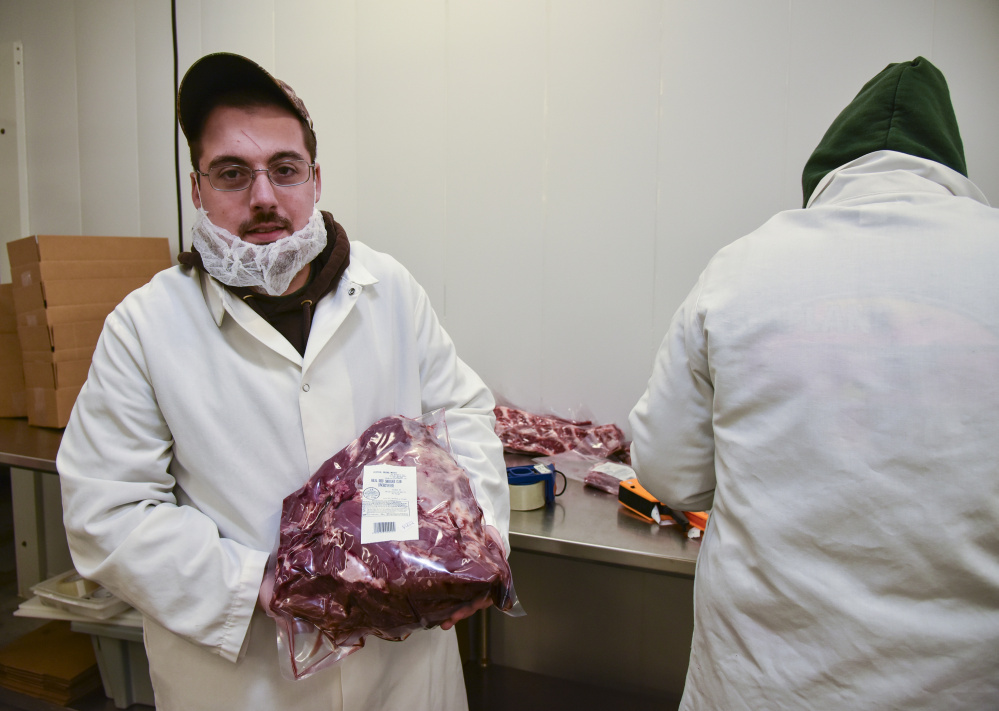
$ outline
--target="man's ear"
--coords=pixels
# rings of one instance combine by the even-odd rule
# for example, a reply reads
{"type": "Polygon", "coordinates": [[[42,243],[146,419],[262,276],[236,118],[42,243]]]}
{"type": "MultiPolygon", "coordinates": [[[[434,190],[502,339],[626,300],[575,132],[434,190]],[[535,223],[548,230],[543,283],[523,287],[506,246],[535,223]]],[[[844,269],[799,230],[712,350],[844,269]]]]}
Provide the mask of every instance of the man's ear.
{"type": "Polygon", "coordinates": [[[193,172],[190,173],[191,183],[192,201],[195,207],[198,209],[202,208],[201,199],[198,182],[198,176],[193,172]]]}
{"type": "Polygon", "coordinates": [[[318,203],[321,195],[321,177],[320,166],[318,162],[316,162],[314,170],[315,178],[315,202],[318,203]]]}

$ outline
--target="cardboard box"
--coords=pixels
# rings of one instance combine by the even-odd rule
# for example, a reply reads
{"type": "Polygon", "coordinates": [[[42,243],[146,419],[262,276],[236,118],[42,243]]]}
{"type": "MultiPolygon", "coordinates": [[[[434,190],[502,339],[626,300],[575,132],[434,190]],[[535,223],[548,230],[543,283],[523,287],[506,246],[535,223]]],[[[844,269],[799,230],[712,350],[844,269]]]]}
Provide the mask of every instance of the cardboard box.
{"type": "Polygon", "coordinates": [[[171,266],[169,240],[162,238],[74,236],[69,235],[37,235],[7,243],[13,281],[11,293],[22,362],[25,409],[30,425],[64,428],[76,397],[89,372],[90,362],[106,317],[126,295],[145,284],[158,272],[171,266]]]}
{"type": "Polygon", "coordinates": [[[50,363],[60,363],[83,359],[91,359],[96,346],[88,346],[81,348],[62,350],[26,351],[22,348],[22,358],[24,363],[33,362],[50,363]]]}
{"type": "Polygon", "coordinates": [[[7,367],[16,366],[19,371],[21,368],[21,350],[19,340],[17,334],[5,333],[0,333],[0,367],[7,367]]]}
{"type": "Polygon", "coordinates": [[[52,325],[22,326],[18,327],[18,334],[23,351],[68,350],[95,346],[103,329],[104,320],[92,321],[72,322],[52,325]]]}
{"type": "Polygon", "coordinates": [[[25,395],[25,382],[22,364],[22,353],[16,327],[16,320],[14,312],[12,285],[3,283],[0,287],[0,417],[24,417],[27,413],[25,395]],[[10,328],[13,320],[14,328],[10,328]]]}
{"type": "Polygon", "coordinates": [[[81,261],[27,262],[12,268],[12,281],[14,286],[26,287],[47,281],[61,281],[79,279],[109,279],[145,276],[147,279],[164,268],[164,259],[144,260],[96,260],[92,259],[81,261]]]}
{"type": "Polygon", "coordinates": [[[0,333],[16,333],[16,313],[14,308],[13,295],[13,286],[10,284],[0,284],[0,333]]]}
{"type": "MultiPolygon", "coordinates": [[[[23,388],[17,391],[9,390],[4,390],[0,395],[0,417],[15,417],[22,418],[27,415],[26,396],[26,392],[23,388]]],[[[0,373],[0,382],[9,375],[8,374],[0,373]]],[[[4,385],[0,385],[0,387],[7,387],[4,385]]],[[[13,378],[12,373],[9,377],[13,378]]]]}
{"type": "Polygon", "coordinates": [[[52,326],[60,324],[93,321],[103,321],[106,317],[116,306],[118,302],[89,304],[58,306],[16,313],[16,322],[18,327],[35,327],[41,325],[52,326]]]}
{"type": "Polygon", "coordinates": [[[91,358],[54,363],[38,362],[24,362],[23,367],[23,382],[25,388],[33,388],[58,389],[83,384],[87,379],[91,363],[91,358]]]}
{"type": "Polygon", "coordinates": [[[16,334],[6,333],[0,333],[0,417],[23,417],[27,415],[25,396],[25,381],[23,371],[19,341],[16,334]]]}
{"type": "Polygon", "coordinates": [[[36,235],[7,243],[7,248],[13,273],[15,267],[31,262],[66,261],[160,260],[169,265],[171,259],[168,240],[164,238],[81,236],[69,235],[36,235]]]}
{"type": "Polygon", "coordinates": [[[118,303],[132,291],[146,284],[153,274],[129,277],[115,278],[52,280],[32,283],[28,286],[14,286],[14,303],[17,312],[27,312],[52,307],[104,303],[118,303]]]}
{"type": "Polygon", "coordinates": [[[43,701],[61,708],[71,704],[101,687],[101,679],[97,661],[90,637],[84,633],[73,632],[69,621],[57,620],[48,623],[12,641],[0,649],[0,685],[43,701]]]}
{"type": "Polygon", "coordinates": [[[54,389],[40,388],[26,388],[27,417],[30,425],[57,428],[62,428],[67,425],[75,400],[83,385],[78,385],[65,388],[54,389]]]}

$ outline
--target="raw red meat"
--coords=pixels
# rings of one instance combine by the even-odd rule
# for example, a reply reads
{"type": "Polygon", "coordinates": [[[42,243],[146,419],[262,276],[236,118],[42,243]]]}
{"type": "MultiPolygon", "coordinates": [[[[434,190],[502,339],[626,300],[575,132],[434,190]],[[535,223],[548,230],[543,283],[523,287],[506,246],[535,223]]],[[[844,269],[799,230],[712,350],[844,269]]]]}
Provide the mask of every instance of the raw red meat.
{"type": "Polygon", "coordinates": [[[614,424],[595,425],[590,421],[574,421],[551,415],[539,415],[504,406],[497,406],[494,410],[496,417],[495,430],[506,450],[514,453],[537,454],[549,456],[572,450],[603,457],[609,456],[623,449],[625,445],[623,431],[614,424]]]}
{"type": "Polygon", "coordinates": [[[359,648],[368,633],[389,640],[402,640],[415,630],[439,625],[470,602],[489,598],[502,610],[510,610],[516,601],[510,569],[501,543],[486,534],[482,511],[474,498],[467,475],[424,424],[396,415],[377,421],[352,443],[328,460],[302,489],[284,500],[272,606],[274,612],[313,623],[336,646],[359,648]],[[361,491],[365,464],[416,466],[418,475],[417,494],[419,540],[361,544],[361,491]]]}
{"type": "Polygon", "coordinates": [[[598,470],[591,470],[585,475],[584,484],[611,494],[617,495],[619,490],[621,480],[618,478],[598,470]]]}

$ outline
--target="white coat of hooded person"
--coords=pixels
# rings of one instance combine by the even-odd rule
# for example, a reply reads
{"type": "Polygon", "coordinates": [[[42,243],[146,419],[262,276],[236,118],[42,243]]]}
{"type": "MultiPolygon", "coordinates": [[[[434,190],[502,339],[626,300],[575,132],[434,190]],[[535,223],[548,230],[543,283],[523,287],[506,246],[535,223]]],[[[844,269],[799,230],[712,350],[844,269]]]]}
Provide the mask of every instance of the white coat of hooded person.
{"type": "Polygon", "coordinates": [[[684,510],[712,509],[695,574],[694,635],[682,706],[685,711],[930,710],[999,709],[999,354],[999,214],[966,176],[963,148],[944,76],[928,60],[919,59],[890,65],[870,81],[831,126],[803,171],[805,209],[785,211],[715,255],[674,317],[659,351],[647,391],[631,413],[634,464],[643,486],[670,506],[684,510]]]}

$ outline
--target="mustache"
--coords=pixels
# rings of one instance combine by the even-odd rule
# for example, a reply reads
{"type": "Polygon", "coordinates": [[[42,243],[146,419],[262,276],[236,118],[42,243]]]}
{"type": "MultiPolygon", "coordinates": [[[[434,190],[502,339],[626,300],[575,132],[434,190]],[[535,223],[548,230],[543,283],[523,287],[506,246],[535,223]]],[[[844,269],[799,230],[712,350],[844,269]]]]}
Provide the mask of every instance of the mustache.
{"type": "Polygon", "coordinates": [[[239,234],[244,235],[248,232],[256,228],[264,225],[275,226],[285,229],[291,230],[292,226],[291,221],[275,212],[260,213],[255,215],[251,218],[242,222],[239,226],[239,234]]]}

